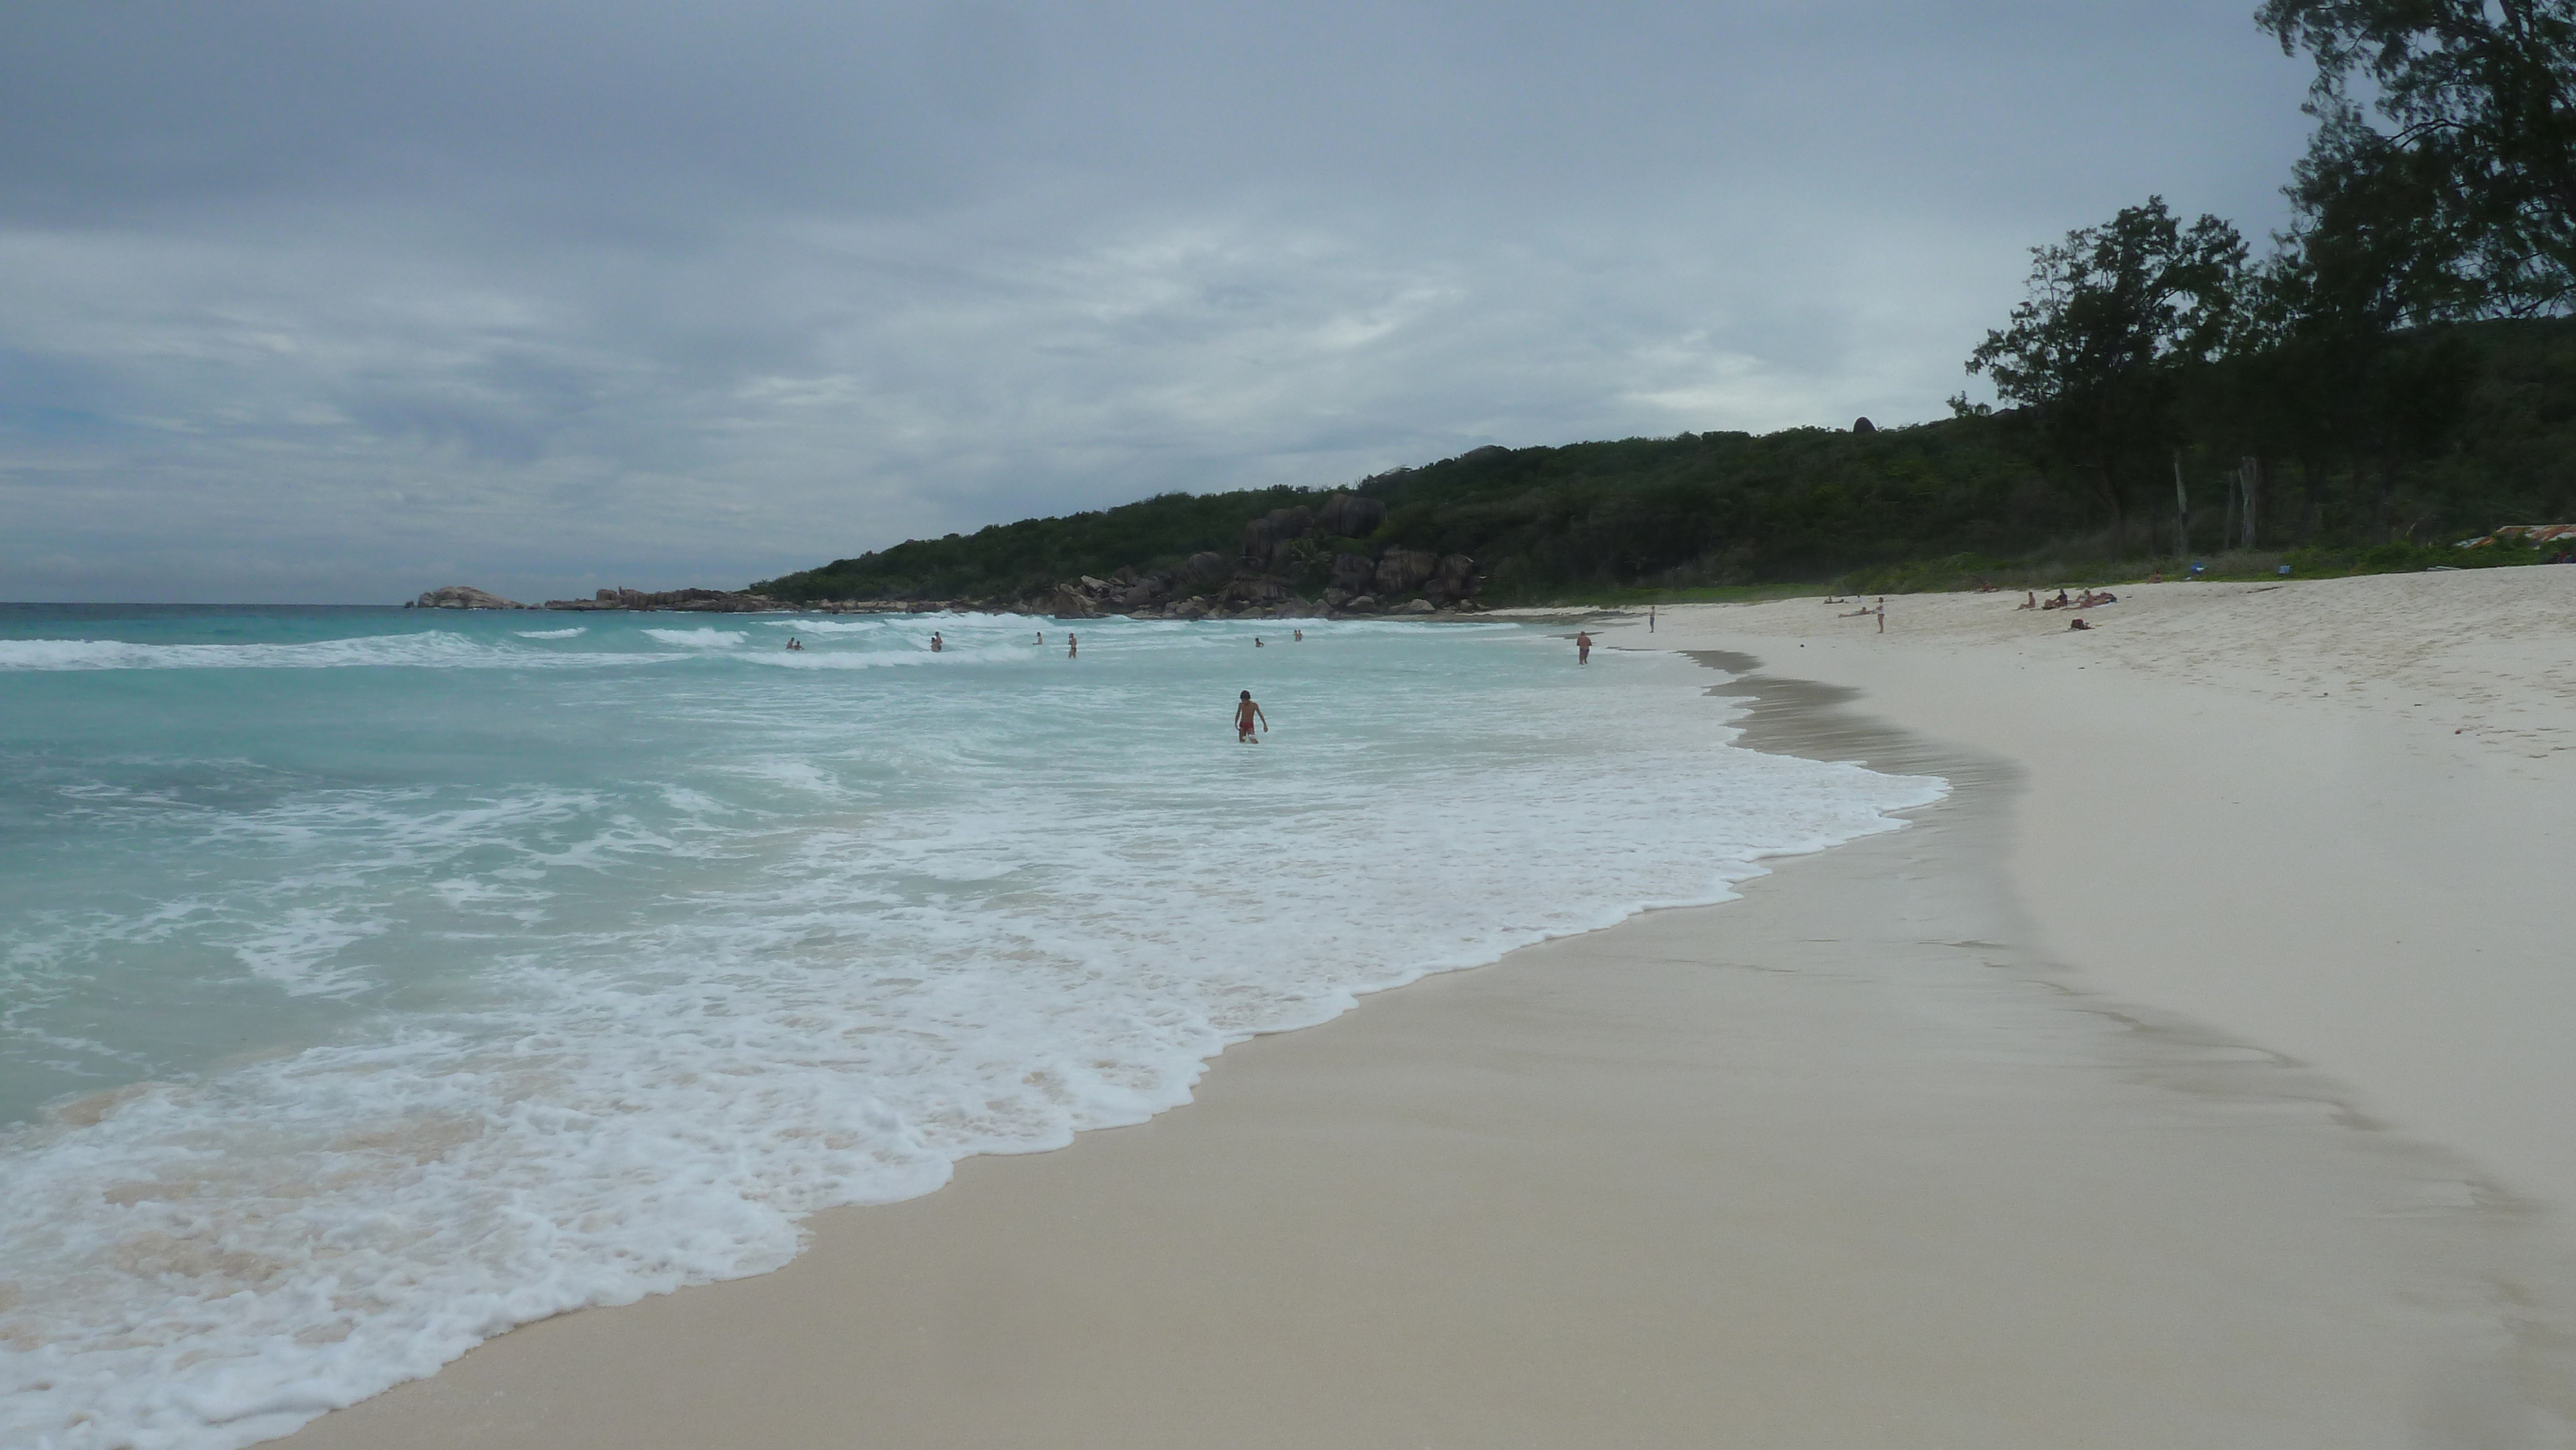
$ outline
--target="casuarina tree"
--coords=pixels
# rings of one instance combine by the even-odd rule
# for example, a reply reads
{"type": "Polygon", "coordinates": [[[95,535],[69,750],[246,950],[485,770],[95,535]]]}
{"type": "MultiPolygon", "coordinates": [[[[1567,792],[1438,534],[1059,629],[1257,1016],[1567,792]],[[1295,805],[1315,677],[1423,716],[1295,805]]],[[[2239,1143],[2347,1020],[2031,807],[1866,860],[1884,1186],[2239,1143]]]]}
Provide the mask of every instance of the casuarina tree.
{"type": "Polygon", "coordinates": [[[2074,231],[2059,245],[2035,248],[2027,298],[2011,314],[2009,327],[1989,333],[1967,362],[1968,372],[1989,376],[2000,398],[2028,410],[2051,457],[2083,481],[2109,512],[2114,549],[2125,546],[2131,493],[2174,440],[2180,374],[2222,353],[2238,326],[2246,247],[2233,225],[2207,214],[2185,228],[2158,196],[2123,210],[2108,224],[2074,231]]]}
{"type": "Polygon", "coordinates": [[[2296,188],[2367,189],[2381,202],[2407,196],[2417,210],[2404,224],[2422,246],[2421,257],[2446,269],[2459,290],[2448,302],[2457,310],[2520,313],[2564,310],[2576,296],[2576,0],[2267,0],[2257,16],[2289,52],[2307,51],[2317,69],[2307,108],[2320,122],[2296,188]]]}

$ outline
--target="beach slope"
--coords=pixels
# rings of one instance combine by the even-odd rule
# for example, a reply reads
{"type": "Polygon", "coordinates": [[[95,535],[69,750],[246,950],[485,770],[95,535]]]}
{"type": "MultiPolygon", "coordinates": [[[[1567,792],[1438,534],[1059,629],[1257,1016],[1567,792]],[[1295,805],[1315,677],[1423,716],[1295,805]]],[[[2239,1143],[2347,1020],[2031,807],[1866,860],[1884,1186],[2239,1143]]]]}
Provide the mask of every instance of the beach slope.
{"type": "Polygon", "coordinates": [[[1613,627],[1613,644],[1754,653],[1765,678],[1710,677],[1751,700],[1749,744],[1947,776],[1955,791],[1905,830],[1785,863],[1727,906],[1659,913],[1374,998],[1335,1023],[1230,1049],[1187,1107],[1045,1156],[970,1160],[937,1195],[815,1219],[810,1252],[780,1273],[532,1325],[295,1437],[307,1447],[749,1445],[2042,1447],[2564,1445],[2576,1405],[2564,1326],[2568,1247],[2548,1136],[2480,1092],[2554,1090],[2551,1064],[2518,1078],[2504,1064],[2559,1004],[2508,913],[2445,930],[2499,960],[2483,973],[2363,948],[2418,900],[2389,885],[2475,821],[2412,837],[2449,792],[2397,796],[2400,843],[2366,833],[2329,737],[2468,784],[2467,810],[2497,812],[2560,767],[2498,733],[2394,736],[2252,682],[2177,680],[2121,631],[2178,613],[2143,606],[2065,651],[1982,599],[1893,604],[1887,642],[1851,639],[1815,601],[1613,627]],[[2370,1029],[2412,1017],[2450,1046],[2399,1048],[2370,1029]],[[2463,983],[2469,1004],[2404,1005],[2463,983]]]}

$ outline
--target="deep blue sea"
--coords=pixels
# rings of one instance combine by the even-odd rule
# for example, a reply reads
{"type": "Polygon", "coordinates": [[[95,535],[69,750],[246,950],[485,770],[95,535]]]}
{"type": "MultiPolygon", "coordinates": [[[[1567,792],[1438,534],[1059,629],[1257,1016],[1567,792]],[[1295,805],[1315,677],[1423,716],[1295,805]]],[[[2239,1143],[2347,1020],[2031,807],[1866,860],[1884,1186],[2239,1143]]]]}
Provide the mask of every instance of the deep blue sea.
{"type": "Polygon", "coordinates": [[[0,606],[0,1444],[67,1450],[230,1450],[435,1367],[518,1322],[781,1265],[812,1209],[930,1193],[965,1154],[1039,1150],[1182,1103],[1211,1056],[1247,1035],[1323,1022],[1368,993],[1661,904],[1720,900],[1768,854],[1811,851],[1896,824],[1886,813],[1934,799],[1941,784],[1737,749],[1716,675],[1672,654],[1604,651],[1580,669],[1560,630],[1508,623],[1092,621],[1068,660],[1064,622],[1005,616],[809,617],[282,608],[0,606]],[[1236,743],[1231,708],[1250,689],[1274,727],[1257,746],[1236,743]]]}

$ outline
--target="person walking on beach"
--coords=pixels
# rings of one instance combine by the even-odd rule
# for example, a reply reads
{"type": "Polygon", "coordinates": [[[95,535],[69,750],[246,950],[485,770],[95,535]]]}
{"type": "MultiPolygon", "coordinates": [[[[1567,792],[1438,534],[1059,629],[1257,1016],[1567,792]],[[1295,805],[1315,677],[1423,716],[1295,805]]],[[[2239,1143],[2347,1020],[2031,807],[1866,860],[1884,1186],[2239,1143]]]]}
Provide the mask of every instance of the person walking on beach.
{"type": "Polygon", "coordinates": [[[1587,632],[1579,630],[1575,640],[1578,651],[1578,665],[1587,665],[1593,642],[1587,632]]]}
{"type": "Polygon", "coordinates": [[[1259,743],[1255,730],[1255,721],[1263,731],[1267,728],[1266,717],[1247,689],[1240,693],[1235,713],[1235,722],[1240,743],[1259,743]]]}
{"type": "Polygon", "coordinates": [[[1650,604],[1649,617],[1649,627],[1650,633],[1655,632],[1657,611],[1655,606],[1650,604]]]}
{"type": "Polygon", "coordinates": [[[1074,633],[1068,631],[1068,659],[1078,658],[1078,640],[1074,633]]]}

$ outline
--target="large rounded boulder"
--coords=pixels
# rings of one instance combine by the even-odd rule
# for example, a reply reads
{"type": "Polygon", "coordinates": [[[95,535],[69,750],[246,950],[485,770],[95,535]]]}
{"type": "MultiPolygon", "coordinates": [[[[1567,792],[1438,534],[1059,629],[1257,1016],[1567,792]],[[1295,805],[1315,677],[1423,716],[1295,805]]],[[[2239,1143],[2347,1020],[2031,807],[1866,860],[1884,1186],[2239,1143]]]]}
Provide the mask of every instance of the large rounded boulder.
{"type": "Polygon", "coordinates": [[[1331,495],[1321,507],[1315,521],[1318,530],[1327,535],[1355,538],[1365,537],[1376,530],[1384,521],[1387,511],[1384,502],[1346,492],[1331,495]]]}
{"type": "Polygon", "coordinates": [[[1266,568],[1273,562],[1281,545],[1291,540],[1306,537],[1314,532],[1315,525],[1313,513],[1303,506],[1275,510],[1246,524],[1241,557],[1257,568],[1266,568]]]}
{"type": "Polygon", "coordinates": [[[1351,594],[1367,593],[1374,587],[1375,565],[1365,554],[1339,553],[1332,558],[1331,575],[1333,585],[1351,594]]]}
{"type": "Polygon", "coordinates": [[[1375,591],[1380,598],[1409,594],[1434,577],[1438,569],[1438,557],[1428,551],[1392,548],[1379,561],[1374,575],[1375,591]]]}
{"type": "Polygon", "coordinates": [[[1473,558],[1462,554],[1451,554],[1440,558],[1435,574],[1424,590],[1425,596],[1448,600],[1463,599],[1473,594],[1477,587],[1473,558]]]}

